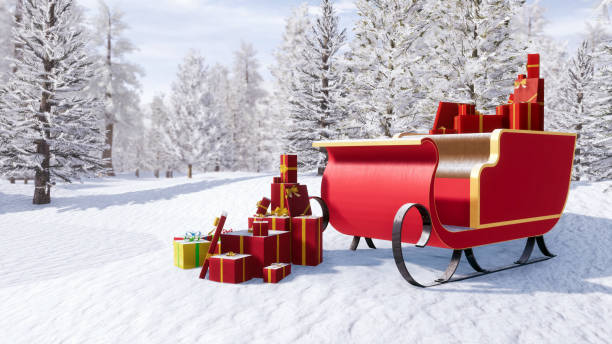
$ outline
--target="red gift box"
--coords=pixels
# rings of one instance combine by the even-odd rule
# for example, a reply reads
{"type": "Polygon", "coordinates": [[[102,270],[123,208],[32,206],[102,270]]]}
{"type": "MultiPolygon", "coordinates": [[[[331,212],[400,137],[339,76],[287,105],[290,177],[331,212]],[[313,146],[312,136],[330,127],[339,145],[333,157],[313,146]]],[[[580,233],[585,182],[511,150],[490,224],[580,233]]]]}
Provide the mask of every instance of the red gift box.
{"type": "Polygon", "coordinates": [[[261,201],[257,202],[257,207],[256,214],[261,215],[265,215],[271,202],[271,201],[269,198],[265,197],[263,197],[261,201]]]}
{"type": "Polygon", "coordinates": [[[247,231],[237,231],[220,235],[224,245],[224,249],[251,254],[253,257],[254,273],[254,277],[262,277],[262,268],[276,262],[291,262],[291,236],[289,232],[281,231],[269,231],[267,236],[254,236],[247,231]]]}
{"type": "Polygon", "coordinates": [[[290,217],[286,216],[268,216],[262,219],[268,221],[268,228],[271,230],[290,231],[291,229],[291,221],[290,217]]]}
{"type": "Polygon", "coordinates": [[[269,215],[264,217],[248,217],[248,228],[250,229],[254,228],[252,226],[253,221],[267,221],[268,225],[268,229],[270,230],[291,231],[291,221],[289,216],[283,216],[269,215]]]}
{"type": "Polygon", "coordinates": [[[512,112],[510,118],[510,129],[535,130],[541,131],[544,129],[543,116],[544,110],[542,104],[526,103],[514,103],[512,106],[512,112]]]}
{"type": "Polygon", "coordinates": [[[475,105],[473,104],[458,104],[458,115],[460,116],[464,116],[475,115],[475,105]]]}
{"type": "Polygon", "coordinates": [[[292,218],[292,263],[298,265],[304,265],[315,266],[323,262],[322,236],[321,225],[321,217],[315,216],[299,216],[292,218]]]}
{"type": "Polygon", "coordinates": [[[440,128],[430,130],[429,134],[455,134],[458,132],[454,129],[448,129],[444,127],[440,127],[440,128]]]}
{"type": "Polygon", "coordinates": [[[510,128],[510,112],[511,104],[503,104],[505,105],[500,105],[496,107],[496,115],[501,116],[502,116],[502,128],[510,128]]]}
{"type": "Polygon", "coordinates": [[[291,273],[291,264],[285,263],[276,263],[269,266],[263,268],[263,279],[265,283],[277,283],[291,273]]]}
{"type": "Polygon", "coordinates": [[[234,254],[230,252],[227,253],[213,256],[209,258],[209,280],[224,283],[241,283],[250,280],[253,276],[253,257],[248,254],[234,254]]]}
{"type": "Polygon", "coordinates": [[[312,213],[310,207],[307,186],[298,184],[289,188],[285,188],[285,203],[287,206],[289,216],[296,216],[311,215],[312,213]]]}
{"type": "Polygon", "coordinates": [[[268,230],[268,222],[264,220],[255,220],[252,225],[252,230],[253,236],[267,236],[269,231],[268,230]]]}
{"type": "Polygon", "coordinates": [[[297,183],[271,183],[271,211],[274,212],[278,208],[282,210],[288,208],[285,202],[286,194],[286,189],[291,188],[298,185],[297,183]]]}
{"type": "Polygon", "coordinates": [[[282,181],[281,177],[273,177],[273,183],[282,183],[282,181]]]}
{"type": "Polygon", "coordinates": [[[281,178],[281,183],[297,183],[297,155],[293,154],[283,154],[280,156],[281,160],[280,166],[281,178]]]}

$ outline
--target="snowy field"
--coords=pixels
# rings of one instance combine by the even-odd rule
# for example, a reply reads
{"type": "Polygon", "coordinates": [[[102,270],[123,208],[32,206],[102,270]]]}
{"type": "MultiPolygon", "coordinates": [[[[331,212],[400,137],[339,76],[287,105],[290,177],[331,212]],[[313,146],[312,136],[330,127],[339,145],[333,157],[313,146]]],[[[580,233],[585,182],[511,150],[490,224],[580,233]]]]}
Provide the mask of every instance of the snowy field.
{"type": "MultiPolygon", "coordinates": [[[[356,252],[348,250],[351,239],[329,228],[324,235],[324,263],[316,268],[293,266],[291,275],[277,285],[263,284],[258,278],[241,285],[226,285],[197,279],[199,269],[182,270],[173,266],[172,236],[195,230],[208,231],[215,216],[227,209],[229,228],[246,228],[246,217],[253,212],[256,201],[268,194],[272,175],[240,173],[196,174],[191,181],[182,176],[173,179],[135,178],[127,175],[54,187],[50,206],[31,205],[33,186],[0,181],[0,339],[2,343],[168,343],[223,342],[232,343],[345,342],[368,343],[411,342],[438,343],[472,342],[491,343],[605,343],[612,339],[612,192],[602,192],[610,183],[574,183],[563,218],[547,236],[548,247],[559,256],[548,261],[469,280],[426,289],[413,288],[400,277],[392,257],[389,243],[375,240],[378,250],[367,249],[364,241],[356,252]]],[[[483,266],[504,265],[518,258],[524,242],[520,241],[474,249],[483,266]]],[[[420,272],[445,267],[450,250],[409,248],[406,259],[424,267],[420,272]]],[[[300,175],[300,179],[314,196],[319,193],[320,177],[300,175]]],[[[457,274],[471,272],[464,260],[457,274]]]]}

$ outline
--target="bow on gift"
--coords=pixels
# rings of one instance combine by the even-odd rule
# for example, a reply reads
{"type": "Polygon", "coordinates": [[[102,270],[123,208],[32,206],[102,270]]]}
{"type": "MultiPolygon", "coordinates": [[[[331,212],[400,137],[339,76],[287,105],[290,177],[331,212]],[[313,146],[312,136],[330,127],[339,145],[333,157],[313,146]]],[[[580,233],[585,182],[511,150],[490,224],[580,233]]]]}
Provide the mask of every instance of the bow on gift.
{"type": "Polygon", "coordinates": [[[285,164],[281,164],[280,166],[280,170],[281,174],[286,173],[286,172],[292,170],[296,170],[297,172],[297,167],[289,167],[285,164]]]}
{"type": "Polygon", "coordinates": [[[521,84],[523,87],[527,87],[526,86],[527,79],[523,79],[519,81],[515,81],[514,83],[514,87],[518,89],[521,84]]]}
{"type": "Polygon", "coordinates": [[[297,197],[301,197],[301,195],[297,192],[299,191],[296,185],[295,185],[290,188],[288,188],[285,190],[288,197],[293,197],[294,194],[297,197]]]}
{"type": "Polygon", "coordinates": [[[200,232],[194,233],[196,232],[186,232],[185,235],[184,240],[187,241],[199,241],[202,237],[200,232]]]}
{"type": "Polygon", "coordinates": [[[287,208],[283,208],[277,207],[273,210],[272,214],[273,214],[276,216],[288,216],[289,214],[288,210],[287,208]]]}
{"type": "Polygon", "coordinates": [[[234,256],[237,254],[231,251],[230,251],[225,254],[228,256],[234,256]]]}

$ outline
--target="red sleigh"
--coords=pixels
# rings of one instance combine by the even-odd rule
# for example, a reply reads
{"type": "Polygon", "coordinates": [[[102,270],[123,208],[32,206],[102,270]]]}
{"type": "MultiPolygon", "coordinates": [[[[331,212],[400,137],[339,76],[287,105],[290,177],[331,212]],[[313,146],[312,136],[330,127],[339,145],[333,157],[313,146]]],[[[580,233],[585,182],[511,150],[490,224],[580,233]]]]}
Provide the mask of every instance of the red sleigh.
{"type": "Polygon", "coordinates": [[[543,131],[543,111],[535,116],[531,105],[542,105],[538,100],[543,99],[543,81],[528,68],[529,78],[519,76],[517,89],[510,104],[503,105],[496,115],[480,115],[461,105],[448,106],[452,111],[439,111],[431,134],[400,136],[390,139],[315,142],[313,146],[327,148],[329,160],[323,176],[321,194],[329,213],[329,222],[340,232],[354,237],[352,249],[356,248],[360,237],[366,238],[370,247],[374,247],[371,238],[392,241],[392,249],[398,269],[406,280],[416,286],[429,286],[451,281],[463,253],[476,272],[470,277],[541,261],[554,256],[546,247],[543,236],[555,226],[561,216],[568,196],[576,136],[573,134],[543,131]],[[419,247],[430,246],[453,249],[451,261],[443,276],[429,283],[420,283],[411,276],[406,267],[401,248],[402,243],[415,244],[419,247]],[[485,270],[476,262],[472,247],[527,238],[523,253],[514,264],[493,270],[485,270]],[[536,243],[545,257],[529,260],[536,243]],[[476,126],[461,125],[473,121],[469,116],[485,116],[475,121],[476,126]],[[491,120],[486,116],[501,116],[491,120]],[[448,125],[440,129],[443,121],[448,125]],[[535,87],[529,82],[535,80],[535,87]]]}

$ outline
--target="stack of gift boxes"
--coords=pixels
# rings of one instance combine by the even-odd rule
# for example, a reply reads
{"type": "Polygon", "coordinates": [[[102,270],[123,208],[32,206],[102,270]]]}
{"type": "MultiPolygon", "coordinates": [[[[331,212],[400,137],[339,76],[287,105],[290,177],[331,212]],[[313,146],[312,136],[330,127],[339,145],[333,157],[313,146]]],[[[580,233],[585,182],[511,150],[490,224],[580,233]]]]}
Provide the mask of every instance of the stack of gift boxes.
{"type": "Polygon", "coordinates": [[[440,102],[431,134],[477,133],[490,132],[499,128],[530,130],[544,130],[544,79],[539,77],[539,54],[529,54],[527,60],[527,75],[519,74],[514,84],[514,93],[509,96],[508,103],[496,107],[496,115],[484,115],[475,110],[474,104],[440,102]]]}
{"type": "MultiPolygon", "coordinates": [[[[276,283],[291,273],[291,264],[315,266],[323,261],[321,217],[312,215],[310,207],[307,186],[299,184],[297,179],[297,155],[282,154],[280,168],[281,176],[273,178],[271,185],[271,198],[265,197],[257,203],[256,213],[248,219],[248,229],[240,231],[227,231],[221,234],[217,245],[216,254],[209,258],[210,267],[209,280],[227,283],[240,283],[253,278],[261,278],[268,283],[276,283]]],[[[202,246],[198,251],[199,255],[196,260],[191,257],[196,253],[191,248],[193,241],[175,241],[175,265],[184,268],[195,267],[203,263],[210,241],[197,242],[201,245],[208,245],[205,250],[202,246]],[[189,254],[178,255],[189,250],[189,254]]],[[[211,240],[211,236],[204,239],[211,240]]]]}

